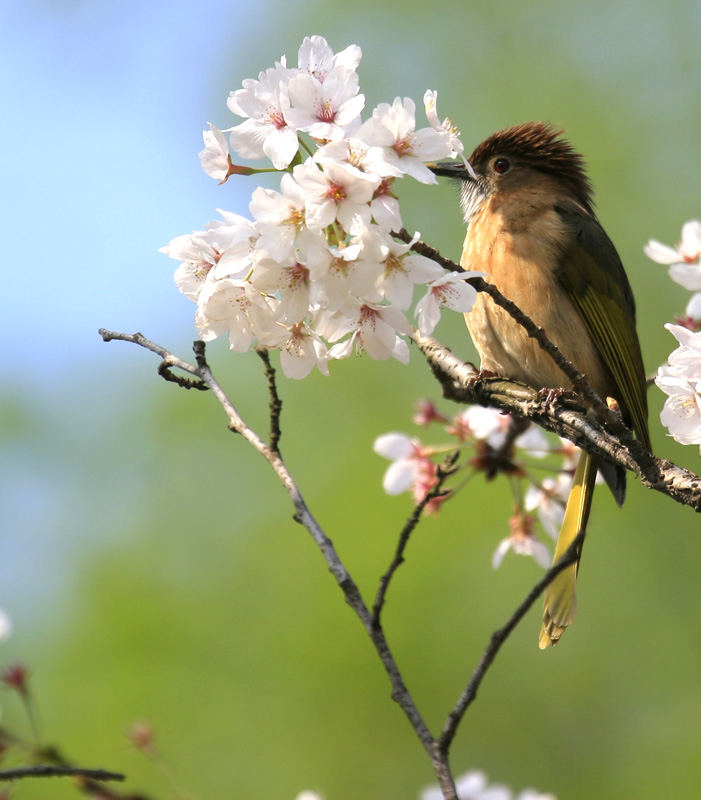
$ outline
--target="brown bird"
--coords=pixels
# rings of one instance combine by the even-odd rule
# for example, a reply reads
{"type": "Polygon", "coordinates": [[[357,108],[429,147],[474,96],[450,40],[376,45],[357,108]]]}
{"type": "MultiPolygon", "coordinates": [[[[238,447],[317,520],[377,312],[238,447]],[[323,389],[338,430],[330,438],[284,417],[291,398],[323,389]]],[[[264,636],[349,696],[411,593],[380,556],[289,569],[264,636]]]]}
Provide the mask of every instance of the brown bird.
{"type": "MultiPolygon", "coordinates": [[[[616,249],[594,215],[591,186],[585,173],[583,158],[548,124],[531,122],[496,132],[477,147],[469,158],[474,174],[457,161],[432,165],[434,173],[460,180],[461,203],[468,229],[460,263],[466,269],[482,271],[497,288],[545,331],[546,335],[588,380],[600,398],[616,400],[626,424],[633,427],[639,439],[650,449],[647,421],[646,379],[635,324],[635,305],[631,288],[616,249]]],[[[508,313],[496,305],[486,293],[479,293],[472,311],[465,315],[470,334],[480,355],[482,370],[525,383],[536,389],[572,389],[570,382],[552,360],[508,313]]],[[[587,523],[598,468],[602,473],[620,506],[625,496],[625,470],[583,451],[579,460],[552,563],[558,561],[587,523]]],[[[555,644],[575,616],[575,587],[578,562],[561,572],[546,589],[540,648],[555,644]]]]}

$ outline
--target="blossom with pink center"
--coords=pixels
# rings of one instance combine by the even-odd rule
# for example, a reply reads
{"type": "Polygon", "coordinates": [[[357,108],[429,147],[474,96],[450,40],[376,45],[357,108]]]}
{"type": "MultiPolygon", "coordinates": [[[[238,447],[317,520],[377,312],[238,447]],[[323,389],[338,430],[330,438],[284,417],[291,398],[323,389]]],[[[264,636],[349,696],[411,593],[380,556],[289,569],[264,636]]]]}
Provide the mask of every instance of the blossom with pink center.
{"type": "Polygon", "coordinates": [[[286,123],[297,131],[306,132],[315,139],[324,140],[342,139],[350,127],[358,120],[365,103],[364,95],[358,93],[358,77],[356,73],[343,67],[337,67],[325,76],[324,82],[308,73],[298,74],[290,80],[288,87],[289,106],[284,115],[286,123]]]}
{"type": "Polygon", "coordinates": [[[305,164],[296,166],[293,171],[294,178],[306,195],[305,210],[307,225],[313,229],[324,229],[337,219],[347,231],[351,232],[359,226],[370,222],[370,210],[368,205],[380,181],[379,177],[362,172],[348,165],[337,163],[324,163],[319,166],[309,159],[305,164]]]}
{"type": "Polygon", "coordinates": [[[164,254],[182,262],[175,272],[174,279],[177,287],[188,298],[196,302],[207,278],[213,268],[217,263],[222,253],[208,240],[206,231],[200,231],[190,234],[176,237],[167,245],[158,250],[164,254]]]}
{"type": "Polygon", "coordinates": [[[666,400],[660,416],[661,421],[675,440],[683,444],[696,444],[701,446],[701,332],[693,332],[681,326],[669,324],[665,326],[675,337],[680,345],[669,357],[668,364],[659,368],[655,383],[668,396],[666,400]]]}
{"type": "Polygon", "coordinates": [[[383,490],[390,495],[396,495],[412,489],[419,479],[422,470],[435,468],[431,461],[423,451],[419,440],[410,438],[404,434],[392,432],[377,437],[373,445],[373,451],[393,462],[386,470],[383,480],[383,490]]]}
{"type": "Polygon", "coordinates": [[[310,276],[308,267],[292,259],[282,263],[265,257],[258,260],[251,278],[252,284],[262,292],[271,294],[280,291],[280,301],[278,307],[278,319],[288,325],[302,322],[309,313],[310,301],[310,276]]]}
{"type": "Polygon", "coordinates": [[[224,334],[228,334],[231,349],[237,352],[246,352],[263,331],[269,331],[280,325],[276,322],[277,310],[277,301],[270,297],[264,297],[248,282],[224,278],[208,284],[206,292],[201,293],[195,318],[195,322],[201,337],[204,341],[210,341],[224,334]]]}
{"type": "Polygon", "coordinates": [[[243,82],[243,88],[230,93],[227,103],[230,110],[240,116],[248,118],[245,122],[231,129],[230,136],[231,148],[244,158],[255,159],[267,157],[273,164],[276,169],[285,169],[294,158],[299,148],[297,135],[284,116],[290,105],[288,86],[292,72],[278,63],[276,66],[260,73],[258,80],[248,79],[243,82]]]}
{"type": "Polygon", "coordinates": [[[510,530],[510,535],[500,542],[493,556],[492,565],[495,569],[500,566],[504,556],[509,550],[513,550],[516,554],[530,556],[543,568],[549,567],[551,558],[548,548],[536,538],[533,528],[536,519],[525,513],[518,511],[509,520],[510,530]]]}
{"type": "Polygon", "coordinates": [[[441,307],[447,307],[464,313],[469,311],[472,307],[476,298],[476,290],[464,281],[470,278],[482,275],[482,273],[472,272],[449,272],[442,275],[428,284],[427,293],[418,302],[415,309],[415,314],[418,319],[419,329],[422,335],[430,335],[440,319],[440,313],[441,307]]]}
{"type": "Polygon", "coordinates": [[[300,71],[308,73],[323,83],[330,72],[339,66],[351,71],[356,71],[362,56],[361,48],[356,45],[352,45],[335,55],[325,38],[318,35],[310,36],[305,38],[298,52],[298,67],[300,71]]]}
{"type": "Polygon", "coordinates": [[[423,183],[432,184],[437,183],[437,179],[431,170],[425,166],[425,162],[448,157],[452,153],[449,138],[444,131],[440,132],[429,127],[416,131],[415,112],[415,103],[409,98],[396,98],[393,104],[381,103],[373,112],[372,118],[363,123],[355,135],[369,145],[382,147],[387,161],[402,172],[423,183]]]}

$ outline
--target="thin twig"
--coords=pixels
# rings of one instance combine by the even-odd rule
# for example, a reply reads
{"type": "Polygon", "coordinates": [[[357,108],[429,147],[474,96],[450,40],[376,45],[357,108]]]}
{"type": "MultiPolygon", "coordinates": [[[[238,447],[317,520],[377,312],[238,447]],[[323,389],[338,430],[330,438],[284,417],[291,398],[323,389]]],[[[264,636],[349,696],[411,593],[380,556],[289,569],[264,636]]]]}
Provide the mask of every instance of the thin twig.
{"type": "MultiPolygon", "coordinates": [[[[575,558],[579,537],[561,560],[548,571],[519,606],[503,628],[494,633],[467,686],[449,715],[440,738],[435,740],[406,686],[378,619],[384,600],[381,594],[372,614],[368,609],[356,584],[348,572],[331,542],[308,508],[294,479],[276,448],[275,436],[267,445],[245,422],[213,375],[205,357],[204,342],[194,342],[197,366],[190,365],[140,334],[121,334],[100,330],[104,340],[118,339],[137,344],[159,355],[165,363],[193,375],[210,389],[226,413],[230,430],[239,434],[266,459],[286,490],[295,508],[294,519],[306,528],[318,547],[345,598],[366,630],[386,672],[392,688],[392,697],[400,706],[429,756],[446,800],[457,800],[455,785],[449,768],[448,751],[466,710],[474,700],[483,679],[505,641],[551,580],[575,558]]],[[[455,358],[451,352],[430,338],[416,336],[416,341],[442,383],[444,394],[495,406],[530,419],[569,438],[592,452],[604,454],[611,460],[637,472],[651,486],[701,511],[701,478],[650,455],[620,422],[621,436],[617,438],[590,419],[566,397],[546,402],[536,391],[518,383],[502,380],[476,380],[474,368],[455,358]],[[656,478],[650,478],[651,472],[654,466],[656,478]]],[[[402,534],[385,586],[380,591],[386,593],[389,581],[402,560],[407,541],[416,523],[410,520],[402,534]]]]}
{"type": "MultiPolygon", "coordinates": [[[[226,413],[231,431],[239,434],[266,459],[278,477],[289,496],[295,509],[294,519],[306,528],[319,548],[329,569],[344,595],[346,601],[357,615],[369,636],[389,678],[392,689],[392,697],[401,707],[422,744],[433,760],[435,756],[435,741],[427,725],[413,700],[391,651],[381,626],[373,626],[372,616],[363,600],[359,589],[342,562],[332,543],[316,520],[306,504],[298,487],[281,456],[262,440],[260,436],[247,425],[212,373],[206,360],[204,343],[198,341],[193,344],[197,366],[183,362],[161,347],[140,334],[121,334],[100,330],[105,341],[116,339],[134,343],[160,355],[163,359],[200,378],[209,388],[226,413]]],[[[451,793],[442,782],[447,800],[457,800],[454,785],[451,793]]]]}
{"type": "Polygon", "coordinates": [[[400,533],[394,557],[387,570],[381,578],[373,607],[372,620],[373,627],[379,627],[381,613],[386,599],[386,595],[392,578],[397,569],[404,563],[404,554],[411,535],[417,525],[426,506],[434,499],[445,493],[444,485],[446,480],[454,471],[454,465],[459,455],[458,450],[447,458],[445,463],[438,470],[436,483],[415,507],[400,533]]]}
{"type": "Polygon", "coordinates": [[[200,380],[178,375],[172,372],[171,366],[162,360],[158,368],[158,374],[165,380],[176,384],[186,389],[193,389],[203,391],[207,391],[208,387],[200,380]]]}
{"type": "Polygon", "coordinates": [[[566,395],[551,401],[536,390],[523,384],[500,378],[477,378],[473,367],[455,356],[449,349],[429,337],[416,336],[415,340],[440,384],[445,397],[464,403],[477,403],[498,408],[516,416],[528,418],[540,426],[570,440],[580,447],[634,472],[645,486],[668,496],[680,503],[691,507],[697,512],[701,512],[701,476],[649,453],[625,426],[616,434],[604,428],[583,411],[581,404],[566,395]]]}
{"type": "Polygon", "coordinates": [[[585,532],[581,530],[560,560],[550,568],[536,584],[510,617],[504,626],[493,633],[489,644],[483,653],[465,689],[449,714],[437,744],[440,750],[447,753],[463,717],[468,708],[476,698],[478,690],[487,672],[504,643],[541,594],[560,572],[577,561],[585,532]]]}
{"type": "Polygon", "coordinates": [[[265,366],[265,370],[270,398],[269,411],[270,409],[270,434],[269,445],[272,451],[279,453],[279,442],[282,434],[280,426],[280,418],[282,407],[282,401],[278,394],[275,374],[275,370],[271,363],[268,350],[264,348],[257,348],[256,352],[263,362],[265,366]]]}
{"type": "Polygon", "coordinates": [[[32,777],[56,777],[75,776],[97,781],[124,781],[126,777],[124,774],[112,772],[107,770],[55,765],[34,765],[0,771],[0,781],[8,781],[32,777]]]}

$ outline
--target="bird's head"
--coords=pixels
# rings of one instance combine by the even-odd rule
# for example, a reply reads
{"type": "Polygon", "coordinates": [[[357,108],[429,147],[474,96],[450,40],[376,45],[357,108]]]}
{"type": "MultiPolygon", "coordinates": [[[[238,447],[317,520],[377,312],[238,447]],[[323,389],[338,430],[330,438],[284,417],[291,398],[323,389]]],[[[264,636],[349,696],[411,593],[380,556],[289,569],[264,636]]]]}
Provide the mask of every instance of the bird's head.
{"type": "Polygon", "coordinates": [[[559,138],[562,132],[547,123],[529,122],[496,132],[476,147],[469,159],[474,175],[461,162],[443,162],[429,166],[435,174],[459,180],[461,185],[461,199],[466,221],[470,220],[488,197],[516,192],[522,194],[546,190],[568,195],[588,211],[592,212],[592,189],[585,172],[583,159],[566,140],[559,138]]]}

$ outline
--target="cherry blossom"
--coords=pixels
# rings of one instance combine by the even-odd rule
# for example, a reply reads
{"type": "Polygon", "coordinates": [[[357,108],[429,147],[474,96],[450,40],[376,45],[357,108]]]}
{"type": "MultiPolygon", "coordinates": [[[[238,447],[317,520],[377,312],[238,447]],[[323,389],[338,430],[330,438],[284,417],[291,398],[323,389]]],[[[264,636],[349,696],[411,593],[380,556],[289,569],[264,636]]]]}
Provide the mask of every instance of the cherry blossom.
{"type": "Polygon", "coordinates": [[[669,357],[668,364],[659,368],[655,383],[668,396],[660,415],[661,422],[668,429],[671,436],[680,443],[701,445],[701,332],[694,333],[681,326],[669,324],[665,326],[675,337],[680,345],[669,357]]]}
{"type": "Polygon", "coordinates": [[[551,558],[550,550],[536,537],[533,529],[535,520],[529,515],[518,510],[509,521],[510,529],[510,535],[501,541],[494,553],[491,566],[496,569],[500,566],[504,556],[509,550],[513,550],[516,554],[532,557],[542,568],[546,569],[550,566],[551,558]]]}
{"type": "Polygon", "coordinates": [[[336,55],[323,37],[317,35],[304,38],[298,52],[298,70],[308,73],[323,83],[328,73],[340,66],[350,71],[355,71],[359,64],[362,54],[361,48],[353,44],[336,55]]]}
{"type": "MultiPolygon", "coordinates": [[[[426,286],[427,294],[416,307],[421,331],[432,332],[444,307],[467,311],[475,296],[464,275],[446,275],[436,263],[413,252],[412,245],[396,241],[391,232],[403,226],[395,182],[408,175],[428,184],[436,181],[424,161],[463,153],[456,130],[447,122],[438,122],[434,92],[425,95],[429,127],[417,130],[413,100],[399,98],[392,104],[380,104],[364,124],[361,118],[364,105],[356,70],[361,58],[360,48],[352,45],[336,54],[321,35],[305,38],[297,53],[298,67],[288,67],[285,57],[228,95],[227,107],[244,121],[224,131],[209,123],[200,157],[204,171],[221,182],[236,174],[251,175],[260,171],[283,171],[278,188],[254,187],[249,206],[250,218],[220,209],[221,218],[188,235],[175,238],[161,251],[180,262],[175,274],[176,286],[196,304],[195,324],[203,340],[227,336],[231,349],[240,353],[254,346],[280,350],[283,373],[292,378],[304,377],[315,367],[328,375],[328,361],[363,352],[376,359],[394,358],[406,364],[413,330],[404,313],[413,305],[415,286],[426,286]],[[273,168],[238,166],[232,162],[226,135],[232,151],[247,159],[269,158],[273,168]],[[301,163],[301,152],[309,156],[301,163]]],[[[436,478],[427,467],[424,485],[436,478]]]]}
{"type": "Polygon", "coordinates": [[[337,220],[348,230],[355,230],[361,225],[370,223],[370,210],[368,205],[381,178],[360,171],[349,165],[325,162],[319,166],[309,159],[305,164],[296,166],[293,171],[294,179],[306,194],[305,212],[307,225],[311,228],[320,229],[325,228],[337,220]]]}
{"type": "Polygon", "coordinates": [[[228,177],[231,164],[226,138],[223,131],[209,123],[210,131],[203,131],[203,139],[205,147],[199,154],[201,165],[203,169],[207,174],[223,183],[228,177]]]}
{"type": "Polygon", "coordinates": [[[364,95],[358,93],[358,77],[356,73],[343,67],[335,67],[322,81],[307,72],[297,75],[290,80],[288,87],[288,94],[290,106],[284,113],[285,120],[294,130],[308,133],[311,137],[321,140],[333,140],[343,138],[350,126],[358,120],[365,103],[364,95]]]}
{"type": "Polygon", "coordinates": [[[260,73],[258,80],[248,79],[243,82],[243,88],[230,93],[227,105],[232,112],[248,119],[230,130],[230,145],[241,157],[252,159],[269,158],[276,169],[284,169],[291,163],[299,148],[299,143],[296,132],[289,126],[285,115],[290,106],[288,88],[291,72],[280,64],[260,73]]]}
{"type": "Polygon", "coordinates": [[[420,441],[399,433],[388,433],[377,437],[373,445],[373,451],[393,462],[387,469],[383,479],[383,489],[389,495],[396,495],[407,491],[413,487],[419,474],[420,462],[427,459],[422,451],[420,441]]]}
{"type": "Polygon", "coordinates": [[[449,157],[451,153],[450,139],[444,131],[437,131],[430,127],[416,130],[415,115],[415,103],[409,98],[396,98],[393,104],[381,103],[373,112],[372,118],[365,122],[358,130],[356,136],[370,145],[382,147],[387,161],[402,172],[423,183],[430,184],[438,183],[436,177],[424,162],[449,157]]]}
{"type": "Polygon", "coordinates": [[[423,335],[431,335],[440,318],[440,308],[445,307],[465,313],[471,309],[476,298],[476,290],[464,281],[467,279],[482,274],[474,272],[465,273],[452,272],[444,274],[428,283],[427,293],[419,301],[414,312],[419,322],[419,329],[423,335]]]}

